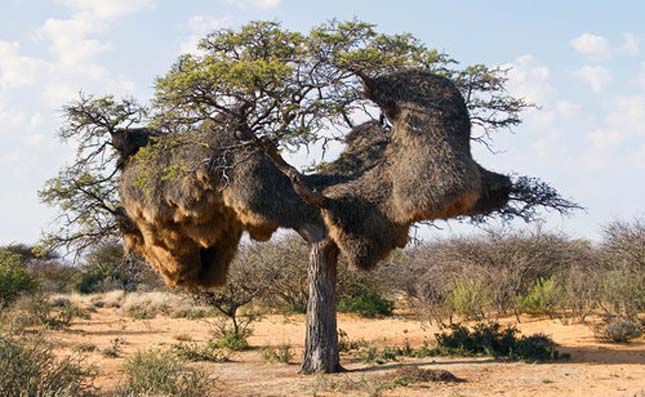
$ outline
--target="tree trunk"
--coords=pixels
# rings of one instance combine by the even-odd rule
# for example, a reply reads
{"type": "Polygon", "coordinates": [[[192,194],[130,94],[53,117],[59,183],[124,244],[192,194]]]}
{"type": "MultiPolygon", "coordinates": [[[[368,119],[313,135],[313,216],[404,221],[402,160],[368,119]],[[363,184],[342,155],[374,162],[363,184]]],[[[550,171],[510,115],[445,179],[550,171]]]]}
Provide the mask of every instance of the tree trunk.
{"type": "Polygon", "coordinates": [[[305,350],[304,357],[300,372],[306,374],[339,372],[343,371],[339,361],[336,309],[336,280],[338,249],[334,243],[326,238],[321,240],[310,242],[310,253],[308,274],[309,284],[309,296],[307,308],[307,316],[305,350]]]}

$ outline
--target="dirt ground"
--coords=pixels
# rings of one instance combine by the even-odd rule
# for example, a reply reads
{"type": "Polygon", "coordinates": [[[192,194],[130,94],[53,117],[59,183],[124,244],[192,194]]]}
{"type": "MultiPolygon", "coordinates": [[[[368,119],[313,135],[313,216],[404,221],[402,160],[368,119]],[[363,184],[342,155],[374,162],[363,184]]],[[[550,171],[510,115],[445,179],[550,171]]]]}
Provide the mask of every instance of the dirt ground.
{"type": "MultiPolygon", "coordinates": [[[[598,343],[594,340],[592,330],[585,324],[564,325],[560,320],[525,318],[518,327],[524,335],[540,331],[549,335],[560,345],[559,351],[571,353],[571,360],[539,364],[497,361],[483,358],[441,357],[422,359],[406,359],[381,365],[363,363],[347,355],[341,358],[347,373],[319,376],[298,375],[298,359],[301,355],[305,328],[303,315],[271,315],[259,322],[249,340],[252,349],[233,354],[231,363],[197,363],[211,374],[214,396],[361,396],[372,395],[395,396],[585,396],[616,396],[645,397],[645,340],[641,338],[629,344],[619,345],[598,343]],[[459,383],[418,383],[410,386],[378,391],[379,382],[403,365],[447,370],[466,381],[459,383]],[[294,363],[288,364],[264,364],[261,359],[261,349],[266,346],[277,346],[289,342],[295,349],[294,363]]],[[[208,341],[212,326],[205,320],[172,319],[162,316],[149,320],[137,320],[121,316],[116,309],[101,308],[87,320],[76,320],[71,328],[53,333],[60,354],[74,354],[74,348],[82,343],[91,343],[102,349],[110,346],[116,337],[123,342],[118,358],[108,358],[97,352],[81,353],[87,362],[97,365],[99,375],[95,384],[107,396],[121,380],[120,367],[128,356],[139,349],[164,348],[176,343],[179,334],[187,334],[196,342],[208,341]]],[[[353,339],[364,339],[378,344],[401,345],[406,337],[414,347],[422,345],[425,338],[432,338],[436,328],[423,328],[418,321],[402,316],[384,319],[363,319],[353,315],[340,314],[339,327],[353,339]]]]}

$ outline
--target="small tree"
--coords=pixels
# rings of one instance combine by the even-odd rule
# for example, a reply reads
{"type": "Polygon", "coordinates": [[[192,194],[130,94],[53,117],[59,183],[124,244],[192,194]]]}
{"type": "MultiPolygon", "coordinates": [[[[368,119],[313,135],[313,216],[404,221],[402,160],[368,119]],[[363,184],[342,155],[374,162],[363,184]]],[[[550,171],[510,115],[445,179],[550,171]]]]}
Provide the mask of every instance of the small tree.
{"type": "Polygon", "coordinates": [[[309,245],[309,289],[307,334],[303,373],[339,371],[335,305],[336,263],[341,252],[351,265],[368,269],[407,241],[409,226],[418,221],[469,215],[480,222],[484,216],[533,218],[539,205],[564,212],[576,207],[548,185],[531,178],[511,178],[485,170],[471,158],[470,141],[487,143],[491,132],[519,125],[519,112],[533,105],[505,93],[506,70],[478,65],[462,68],[446,54],[430,49],[410,34],[386,35],[377,32],[370,23],[332,21],[314,28],[307,34],[288,31],[276,22],[253,22],[237,30],[225,29],[211,33],[200,44],[202,55],[182,55],[168,73],[157,80],[153,112],[126,100],[84,98],[66,108],[67,120],[61,136],[79,140],[78,160],[46,185],[41,198],[66,210],[62,233],[55,233],[49,241],[82,249],[99,238],[122,232],[128,245],[139,252],[160,271],[169,285],[204,289],[222,284],[244,230],[255,240],[267,240],[279,226],[296,230],[309,245]],[[327,140],[330,129],[346,132],[346,149],[338,160],[307,176],[286,162],[280,152],[327,140]],[[120,186],[120,208],[115,175],[121,167],[120,186]],[[368,115],[375,121],[359,125],[357,120],[368,115]],[[368,111],[378,105],[381,117],[368,111]]]}
{"type": "Polygon", "coordinates": [[[258,315],[253,309],[248,307],[263,291],[265,282],[261,277],[261,273],[256,270],[262,265],[264,258],[262,247],[246,247],[236,259],[232,266],[225,285],[220,289],[212,291],[194,291],[193,296],[196,301],[213,307],[230,321],[230,326],[225,323],[216,323],[217,331],[217,336],[223,338],[232,337],[238,340],[245,340],[252,332],[252,323],[257,320],[258,315]],[[246,307],[247,311],[241,312],[246,307]]]}
{"type": "Polygon", "coordinates": [[[23,265],[23,259],[21,255],[5,250],[0,250],[0,310],[4,309],[11,305],[21,294],[34,292],[38,285],[35,277],[28,272],[23,265]]]}

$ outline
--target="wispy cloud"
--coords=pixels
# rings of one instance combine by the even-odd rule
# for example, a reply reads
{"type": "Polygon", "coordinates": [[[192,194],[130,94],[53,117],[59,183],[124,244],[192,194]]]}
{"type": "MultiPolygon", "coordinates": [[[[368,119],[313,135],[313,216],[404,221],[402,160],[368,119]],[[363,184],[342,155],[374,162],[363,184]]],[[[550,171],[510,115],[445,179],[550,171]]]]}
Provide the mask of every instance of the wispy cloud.
{"type": "Polygon", "coordinates": [[[586,65],[573,71],[573,75],[581,81],[588,85],[592,91],[597,93],[602,91],[611,80],[612,78],[611,74],[608,69],[602,66],[596,66],[586,65]]]}
{"type": "Polygon", "coordinates": [[[613,45],[609,39],[603,36],[590,33],[584,33],[570,40],[569,45],[577,52],[588,57],[592,61],[602,61],[608,59],[616,54],[625,54],[635,56],[640,55],[639,42],[636,34],[629,32],[623,34],[623,43],[619,45],[613,45]]]}
{"type": "Polygon", "coordinates": [[[611,54],[611,46],[610,42],[606,37],[589,33],[584,33],[568,42],[575,50],[581,54],[600,59],[608,58],[611,54]]]}

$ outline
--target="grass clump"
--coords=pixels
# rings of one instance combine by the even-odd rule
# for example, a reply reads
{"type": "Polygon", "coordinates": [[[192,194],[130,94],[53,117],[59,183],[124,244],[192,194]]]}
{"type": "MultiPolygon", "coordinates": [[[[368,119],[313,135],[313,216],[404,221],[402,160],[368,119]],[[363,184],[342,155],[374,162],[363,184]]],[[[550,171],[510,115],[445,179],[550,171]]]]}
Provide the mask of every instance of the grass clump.
{"type": "Polygon", "coordinates": [[[119,357],[121,351],[121,347],[124,343],[123,339],[118,338],[114,338],[111,342],[109,346],[105,348],[100,351],[103,356],[106,357],[111,358],[115,358],[119,357]]]}
{"type": "Polygon", "coordinates": [[[276,348],[267,347],[262,350],[262,361],[265,363],[273,363],[277,362],[286,364],[290,363],[294,356],[291,345],[289,344],[282,344],[276,348]]]}
{"type": "Polygon", "coordinates": [[[183,304],[174,309],[170,314],[170,318],[183,318],[191,320],[204,318],[208,317],[212,317],[217,313],[211,308],[203,306],[196,306],[193,304],[183,304]]]}
{"type": "Polygon", "coordinates": [[[200,397],[207,396],[209,383],[207,374],[201,370],[189,367],[171,351],[164,351],[151,350],[137,353],[126,361],[124,368],[126,379],[117,392],[117,397],[160,396],[187,397],[200,397]]]}
{"type": "Polygon", "coordinates": [[[642,334],[641,326],[635,322],[621,318],[616,318],[601,326],[595,329],[595,334],[596,338],[604,342],[621,343],[626,343],[633,339],[640,337],[642,334]]]}
{"type": "Polygon", "coordinates": [[[472,330],[460,324],[452,324],[450,333],[436,334],[436,348],[444,354],[473,355],[491,356],[497,358],[502,358],[526,360],[554,360],[560,358],[567,358],[568,354],[562,355],[555,349],[555,342],[549,337],[543,334],[537,334],[518,337],[519,331],[513,326],[502,328],[498,322],[482,323],[475,324],[472,330]]]}
{"type": "Polygon", "coordinates": [[[81,342],[73,348],[74,351],[80,353],[89,353],[94,352],[98,349],[96,345],[88,342],[81,342]]]}
{"type": "Polygon", "coordinates": [[[394,302],[372,291],[368,291],[352,296],[344,296],[339,299],[337,305],[337,310],[340,312],[349,312],[358,313],[361,317],[372,318],[379,316],[391,316],[394,308],[394,302]]]}
{"type": "Polygon", "coordinates": [[[26,342],[14,340],[0,336],[0,395],[9,397],[18,396],[88,397],[95,394],[91,383],[95,373],[93,368],[82,365],[80,360],[72,358],[55,359],[51,347],[41,339],[37,339],[26,342]]]}

